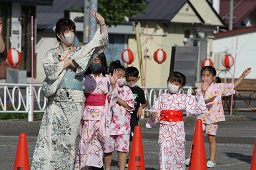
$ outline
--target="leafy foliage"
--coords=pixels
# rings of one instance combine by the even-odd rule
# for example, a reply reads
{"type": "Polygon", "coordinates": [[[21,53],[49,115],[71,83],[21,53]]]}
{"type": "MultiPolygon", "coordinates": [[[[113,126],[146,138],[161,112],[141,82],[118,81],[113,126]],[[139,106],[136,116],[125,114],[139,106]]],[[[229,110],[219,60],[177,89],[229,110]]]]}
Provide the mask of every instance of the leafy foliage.
{"type": "MultiPolygon", "coordinates": [[[[145,12],[148,2],[147,4],[146,0],[98,0],[98,11],[105,19],[105,21],[108,26],[115,25],[115,26],[121,23],[124,19],[126,17],[132,18],[136,16],[141,13],[145,12]]],[[[83,12],[84,9],[82,8],[78,8],[70,6],[69,5],[68,9],[74,12],[83,12]]]]}
{"type": "Polygon", "coordinates": [[[112,26],[110,25],[115,25],[115,26],[119,24],[123,21],[125,16],[129,17],[130,18],[134,17],[139,14],[145,12],[147,6],[147,2],[144,0],[99,0],[98,5],[98,12],[104,17],[107,24],[107,25],[112,26]]]}

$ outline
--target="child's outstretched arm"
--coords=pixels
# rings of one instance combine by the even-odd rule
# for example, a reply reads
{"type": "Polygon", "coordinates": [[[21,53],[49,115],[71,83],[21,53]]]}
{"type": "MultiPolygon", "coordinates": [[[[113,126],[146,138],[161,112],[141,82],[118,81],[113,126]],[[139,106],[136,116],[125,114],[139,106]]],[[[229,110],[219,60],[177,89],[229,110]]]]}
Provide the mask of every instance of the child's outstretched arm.
{"type": "Polygon", "coordinates": [[[247,68],[242,74],[234,83],[234,89],[236,89],[247,75],[251,72],[251,68],[247,68]]]}

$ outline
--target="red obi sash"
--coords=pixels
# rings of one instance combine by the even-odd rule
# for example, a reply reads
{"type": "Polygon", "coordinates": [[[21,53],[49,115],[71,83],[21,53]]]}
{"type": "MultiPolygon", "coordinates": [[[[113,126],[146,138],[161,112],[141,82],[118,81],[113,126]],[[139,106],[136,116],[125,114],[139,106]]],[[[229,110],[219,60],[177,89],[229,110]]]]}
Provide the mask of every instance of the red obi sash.
{"type": "Polygon", "coordinates": [[[160,114],[160,121],[175,122],[179,121],[183,121],[183,112],[180,110],[162,110],[160,114]]]}
{"type": "Polygon", "coordinates": [[[106,95],[104,94],[85,94],[86,97],[85,102],[85,106],[103,106],[105,105],[106,95]]]}

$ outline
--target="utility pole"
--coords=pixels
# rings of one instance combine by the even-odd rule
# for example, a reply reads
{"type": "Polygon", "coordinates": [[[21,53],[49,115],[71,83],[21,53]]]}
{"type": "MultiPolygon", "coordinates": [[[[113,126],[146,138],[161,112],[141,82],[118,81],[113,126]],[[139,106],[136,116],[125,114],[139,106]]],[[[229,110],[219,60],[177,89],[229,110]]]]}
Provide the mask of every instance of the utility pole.
{"type": "Polygon", "coordinates": [[[84,28],[83,32],[84,30],[83,39],[84,44],[87,44],[89,41],[89,18],[90,14],[89,10],[91,9],[89,9],[90,5],[89,7],[90,3],[89,0],[84,0],[84,11],[83,24],[84,28]]]}
{"type": "MultiPolygon", "coordinates": [[[[89,21],[90,19],[89,28],[89,41],[92,39],[97,29],[97,22],[94,17],[95,16],[89,15],[89,21]]],[[[90,0],[90,10],[92,10],[96,12],[98,11],[98,0],[90,0]]]]}
{"type": "Polygon", "coordinates": [[[230,0],[230,9],[229,22],[229,30],[233,30],[233,14],[234,4],[234,0],[230,0]]]}

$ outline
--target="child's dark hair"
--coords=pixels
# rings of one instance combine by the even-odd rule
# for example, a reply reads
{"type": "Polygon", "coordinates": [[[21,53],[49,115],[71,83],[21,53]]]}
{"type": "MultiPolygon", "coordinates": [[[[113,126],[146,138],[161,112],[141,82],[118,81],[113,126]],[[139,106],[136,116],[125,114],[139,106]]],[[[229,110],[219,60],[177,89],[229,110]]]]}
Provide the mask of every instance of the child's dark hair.
{"type": "Polygon", "coordinates": [[[208,71],[213,75],[211,76],[216,76],[216,69],[214,67],[210,66],[204,66],[201,70],[201,76],[203,72],[207,70],[208,71]]]}
{"type": "Polygon", "coordinates": [[[136,67],[130,66],[132,67],[127,67],[126,70],[126,77],[132,76],[133,77],[139,77],[139,71],[136,67]]]}
{"type": "Polygon", "coordinates": [[[216,79],[216,83],[221,83],[221,78],[217,76],[216,79]]]}
{"type": "Polygon", "coordinates": [[[76,26],[74,22],[72,20],[64,18],[62,18],[58,20],[56,24],[55,31],[54,29],[56,36],[57,39],[60,43],[60,39],[57,36],[57,34],[63,34],[65,31],[69,30],[73,30],[75,34],[76,32],[76,26]]]}
{"type": "Polygon", "coordinates": [[[125,71],[126,70],[124,66],[122,66],[119,60],[115,60],[117,61],[112,61],[109,66],[109,73],[112,74],[113,74],[114,70],[116,69],[120,69],[125,71]]]}
{"type": "Polygon", "coordinates": [[[167,82],[177,82],[181,84],[183,86],[185,86],[186,82],[186,78],[182,73],[175,71],[173,72],[171,72],[167,80],[167,82]]]}
{"type": "MultiPolygon", "coordinates": [[[[97,56],[101,61],[101,67],[98,71],[94,72],[96,74],[100,74],[101,72],[104,77],[108,72],[108,68],[106,58],[104,53],[102,53],[97,56]]],[[[85,75],[91,74],[92,72],[91,68],[89,66],[85,73],[85,75]]]]}

